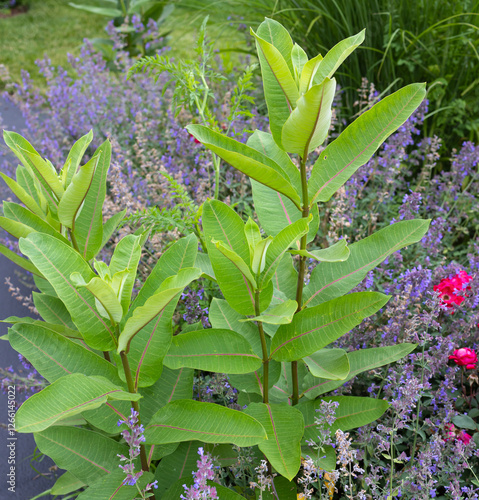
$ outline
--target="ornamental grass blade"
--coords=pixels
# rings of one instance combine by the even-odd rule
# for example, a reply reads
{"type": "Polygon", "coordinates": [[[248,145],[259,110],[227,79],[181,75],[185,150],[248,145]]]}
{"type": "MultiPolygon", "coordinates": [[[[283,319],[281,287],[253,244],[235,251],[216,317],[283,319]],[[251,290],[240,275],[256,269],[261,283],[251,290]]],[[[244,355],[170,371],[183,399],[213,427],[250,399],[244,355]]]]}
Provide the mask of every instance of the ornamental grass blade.
{"type": "Polygon", "coordinates": [[[306,158],[309,153],[321,145],[325,140],[328,134],[330,126],[332,114],[331,108],[335,93],[336,87],[336,80],[327,78],[319,85],[315,85],[299,98],[294,109],[284,124],[282,130],[282,144],[285,152],[298,154],[302,158],[306,158]]]}
{"type": "Polygon", "coordinates": [[[58,216],[61,223],[68,228],[73,228],[77,214],[84,201],[93,179],[100,157],[98,153],[76,172],[61,199],[58,208],[58,216]]]}
{"type": "Polygon", "coordinates": [[[262,364],[261,358],[254,354],[250,344],[239,334],[233,331],[222,329],[205,329],[207,330],[196,331],[174,336],[169,350],[164,359],[164,364],[172,369],[176,369],[185,367],[213,372],[239,374],[253,372],[259,369],[262,364]]]}
{"type": "Polygon", "coordinates": [[[70,274],[75,271],[80,273],[85,281],[90,280],[95,276],[90,267],[75,250],[53,237],[45,234],[37,233],[32,233],[25,239],[21,239],[19,243],[20,250],[28,257],[46,278],[62,301],[71,315],[73,321],[83,336],[88,345],[96,349],[109,351],[116,345],[116,337],[111,325],[100,316],[96,309],[94,297],[86,290],[76,288],[70,278],[70,274]]]}
{"type": "Polygon", "coordinates": [[[355,350],[347,353],[350,369],[348,376],[343,380],[337,381],[321,378],[316,378],[311,374],[306,377],[304,389],[302,394],[309,399],[313,399],[320,395],[334,390],[360,373],[374,369],[399,360],[411,353],[415,349],[416,344],[403,343],[399,345],[375,348],[355,350]]]}
{"type": "Polygon", "coordinates": [[[367,273],[376,267],[390,255],[406,246],[419,241],[428,230],[430,220],[417,220],[401,221],[390,225],[355,243],[349,245],[350,257],[344,262],[323,262],[316,266],[311,275],[309,284],[305,287],[303,295],[304,299],[303,307],[310,307],[341,296],[347,293],[363,280],[367,273]]]}
{"type": "Polygon", "coordinates": [[[347,353],[342,349],[335,348],[331,349],[322,349],[304,358],[304,361],[308,367],[311,373],[315,377],[320,377],[331,380],[339,380],[344,381],[348,377],[350,370],[350,366],[347,353]]]}
{"type": "Polygon", "coordinates": [[[9,328],[9,340],[12,347],[26,358],[45,379],[52,383],[62,377],[76,373],[82,373],[89,376],[101,376],[120,386],[121,382],[117,375],[117,371],[114,365],[95,353],[70,340],[64,336],[36,322],[32,324],[20,323],[9,328]]]}
{"type": "Polygon", "coordinates": [[[273,338],[271,346],[271,357],[279,361],[295,361],[311,355],[336,340],[356,326],[365,318],[373,314],[386,304],[390,297],[377,292],[357,292],[337,298],[317,306],[305,309],[296,314],[289,325],[281,325],[273,338]]]}
{"type": "Polygon", "coordinates": [[[102,476],[106,476],[119,469],[119,463],[118,454],[128,456],[128,447],[119,443],[115,440],[93,431],[74,427],[60,427],[56,426],[34,434],[36,443],[41,452],[53,459],[57,466],[68,471],[85,484],[91,484],[102,476]]]}
{"type": "Polygon", "coordinates": [[[58,379],[40,392],[35,394],[22,404],[16,415],[16,431],[21,432],[39,432],[53,425],[64,418],[70,417],[89,409],[98,408],[110,399],[117,400],[137,400],[142,396],[138,394],[132,394],[117,386],[104,377],[98,376],[89,376],[79,373],[75,373],[58,379]]]}
{"type": "Polygon", "coordinates": [[[241,447],[252,446],[261,442],[266,438],[266,433],[263,427],[257,420],[242,412],[215,404],[189,400],[179,400],[168,404],[156,413],[145,428],[146,444],[159,444],[197,440],[212,443],[231,443],[241,447]]]}
{"type": "Polygon", "coordinates": [[[335,414],[336,420],[330,428],[332,436],[338,428],[345,431],[366,425],[380,418],[390,406],[388,402],[380,399],[376,399],[368,397],[336,396],[333,397],[327,396],[323,398],[298,404],[296,408],[301,411],[304,417],[304,440],[317,440],[317,424],[314,419],[316,412],[315,410],[319,408],[323,400],[327,402],[340,402],[335,414]]]}
{"type": "Polygon", "coordinates": [[[304,421],[302,413],[297,409],[290,406],[286,403],[274,404],[253,403],[246,408],[245,413],[255,418],[265,428],[267,435],[267,440],[258,443],[258,446],[278,473],[290,480],[294,478],[300,467],[301,463],[301,440],[303,436],[304,426],[304,421]]]}
{"type": "MultiPolygon", "coordinates": [[[[284,123],[289,116],[292,106],[288,105],[288,100],[282,88],[261,49],[258,43],[257,50],[260,63],[266,104],[268,108],[269,122],[272,134],[276,143],[281,147],[281,131],[284,123]]],[[[266,18],[260,25],[257,30],[257,36],[271,44],[277,49],[284,59],[292,75],[294,71],[291,59],[291,55],[293,47],[293,42],[287,30],[279,23],[271,19],[266,18]]]]}
{"type": "Polygon", "coordinates": [[[143,305],[136,308],[125,324],[118,340],[118,353],[124,351],[128,352],[131,340],[134,336],[152,320],[161,313],[178,294],[192,281],[199,278],[201,274],[201,270],[194,268],[185,268],[180,270],[176,276],[172,276],[164,281],[158,292],[147,299],[143,305]]]}
{"type": "Polygon", "coordinates": [[[356,170],[368,161],[383,142],[409,118],[425,97],[425,84],[411,84],[383,99],[366,112],[361,115],[324,149],[315,163],[308,184],[308,189],[310,204],[328,201],[335,192],[353,175],[356,170]]]}
{"type": "Polygon", "coordinates": [[[289,181],[287,175],[277,163],[265,155],[250,147],[235,140],[222,135],[202,125],[187,125],[187,131],[208,148],[232,166],[253,179],[281,193],[287,197],[300,209],[301,201],[299,194],[289,181]]]}

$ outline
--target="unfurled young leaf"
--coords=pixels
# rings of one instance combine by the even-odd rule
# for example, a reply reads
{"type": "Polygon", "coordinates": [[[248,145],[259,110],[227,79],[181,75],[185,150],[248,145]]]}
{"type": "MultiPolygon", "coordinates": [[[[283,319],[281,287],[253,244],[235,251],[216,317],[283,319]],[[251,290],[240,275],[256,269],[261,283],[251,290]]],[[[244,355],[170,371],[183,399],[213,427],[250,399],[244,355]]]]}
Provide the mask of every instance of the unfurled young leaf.
{"type": "Polygon", "coordinates": [[[91,129],[86,135],[82,137],[74,144],[69,153],[66,160],[61,172],[61,175],[64,180],[64,188],[67,189],[73,177],[76,173],[85,152],[89,145],[93,139],[93,132],[91,129]]]}
{"type": "Polygon", "coordinates": [[[342,239],[328,248],[316,250],[289,250],[288,252],[294,255],[301,255],[301,256],[313,259],[319,262],[341,262],[346,260],[349,258],[350,252],[345,239],[342,239]]]}

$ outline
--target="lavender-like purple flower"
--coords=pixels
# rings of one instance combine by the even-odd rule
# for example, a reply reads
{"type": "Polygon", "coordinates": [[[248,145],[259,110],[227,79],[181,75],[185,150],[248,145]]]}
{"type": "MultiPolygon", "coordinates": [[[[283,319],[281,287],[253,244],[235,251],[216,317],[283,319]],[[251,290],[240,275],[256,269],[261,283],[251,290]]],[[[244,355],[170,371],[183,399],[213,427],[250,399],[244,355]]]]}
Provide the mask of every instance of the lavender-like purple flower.
{"type": "Polygon", "coordinates": [[[182,500],[201,499],[207,500],[210,499],[217,499],[219,498],[215,487],[208,485],[206,481],[215,479],[214,465],[211,457],[209,453],[205,453],[203,448],[199,446],[198,451],[200,458],[197,462],[198,470],[193,472],[194,484],[189,488],[185,485],[183,485],[185,491],[185,495],[179,495],[182,500]]]}

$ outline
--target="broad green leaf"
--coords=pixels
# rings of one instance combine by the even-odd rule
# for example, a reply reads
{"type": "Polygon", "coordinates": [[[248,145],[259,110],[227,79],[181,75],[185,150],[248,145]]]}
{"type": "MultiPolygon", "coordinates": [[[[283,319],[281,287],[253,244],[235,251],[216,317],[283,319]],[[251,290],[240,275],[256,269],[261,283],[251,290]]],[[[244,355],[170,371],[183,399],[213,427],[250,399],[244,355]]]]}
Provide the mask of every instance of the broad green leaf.
{"type": "Polygon", "coordinates": [[[32,292],[33,300],[35,307],[43,319],[47,322],[60,325],[64,325],[66,327],[74,329],[75,327],[70,315],[64,304],[59,298],[42,293],[32,292]]]}
{"type": "Polygon", "coordinates": [[[43,218],[45,214],[43,212],[41,208],[37,203],[35,199],[29,194],[25,190],[22,186],[4,174],[0,172],[0,175],[3,179],[7,185],[15,195],[28,209],[39,217],[43,218]]]}
{"type": "Polygon", "coordinates": [[[365,397],[342,396],[326,397],[298,404],[296,408],[301,411],[304,417],[304,440],[316,440],[318,433],[314,419],[316,415],[315,410],[319,408],[323,400],[327,402],[339,402],[339,405],[335,413],[336,419],[330,429],[332,436],[338,428],[345,431],[366,425],[380,418],[389,407],[389,403],[383,400],[365,397]]]}
{"type": "MultiPolygon", "coordinates": [[[[46,201],[42,197],[37,189],[35,180],[30,172],[26,167],[22,165],[18,165],[16,171],[16,179],[19,186],[24,189],[27,194],[35,201],[40,208],[44,216],[44,211],[42,207],[46,201]]],[[[36,215],[42,216],[42,214],[38,214],[36,215]]]]}
{"type": "Polygon", "coordinates": [[[241,219],[232,208],[221,202],[212,200],[204,203],[202,219],[208,253],[216,278],[224,296],[235,310],[244,315],[255,314],[255,293],[252,286],[235,264],[222,254],[211,241],[213,239],[222,241],[245,261],[249,261],[250,257],[249,246],[244,231],[244,225],[241,219]]]}
{"type": "Polygon", "coordinates": [[[313,399],[322,394],[332,391],[340,386],[360,373],[374,369],[396,361],[404,357],[415,349],[416,344],[403,343],[393,346],[356,350],[358,351],[347,352],[350,368],[348,376],[344,380],[338,381],[320,378],[316,378],[310,375],[304,379],[305,384],[302,394],[310,399],[313,399]]]}
{"type": "Polygon", "coordinates": [[[242,412],[211,403],[202,402],[191,400],[179,400],[170,403],[156,413],[145,428],[146,444],[158,444],[188,441],[196,439],[211,443],[231,443],[241,447],[255,445],[267,438],[264,428],[258,421],[242,412]]]}
{"type": "Polygon", "coordinates": [[[287,324],[291,322],[294,314],[297,309],[297,302],[293,300],[288,300],[283,303],[270,307],[259,316],[254,317],[241,320],[239,321],[260,321],[269,324],[279,325],[283,324],[287,324]]]}
{"type": "Polygon", "coordinates": [[[313,79],[323,59],[322,55],[318,53],[318,55],[306,62],[301,73],[300,82],[299,87],[301,95],[306,93],[313,85],[313,79]]]}
{"type": "Polygon", "coordinates": [[[130,234],[122,238],[116,246],[110,264],[110,275],[113,279],[115,274],[128,269],[128,273],[121,283],[121,288],[117,295],[123,309],[125,315],[130,305],[131,296],[136,277],[138,264],[141,256],[141,248],[140,241],[141,237],[130,234]]]}
{"type": "Polygon", "coordinates": [[[276,270],[285,252],[304,235],[308,233],[308,227],[312,217],[311,215],[309,218],[302,218],[288,226],[287,226],[275,236],[272,243],[268,248],[266,256],[266,264],[260,280],[261,286],[265,286],[273,277],[276,270]]]}
{"type": "Polygon", "coordinates": [[[77,289],[71,281],[70,276],[72,272],[79,272],[85,281],[89,281],[95,276],[88,265],[76,251],[52,236],[38,233],[32,233],[25,239],[21,239],[19,243],[20,249],[34,264],[51,284],[71,315],[73,321],[87,342],[92,348],[109,351],[116,345],[116,338],[111,326],[98,313],[95,306],[95,300],[91,293],[83,289],[77,289]]]}
{"type": "Polygon", "coordinates": [[[289,253],[296,255],[300,255],[309,258],[313,259],[320,262],[341,262],[345,261],[349,258],[350,252],[345,239],[342,239],[328,248],[308,251],[309,250],[290,250],[289,253]]]}
{"type": "Polygon", "coordinates": [[[45,233],[55,237],[66,244],[70,245],[70,242],[59,232],[41,218],[24,207],[18,204],[9,202],[4,202],[3,205],[4,211],[4,215],[14,222],[23,224],[37,232],[45,233]]]}
{"type": "Polygon", "coordinates": [[[173,370],[184,367],[214,372],[239,374],[253,372],[261,367],[262,361],[252,350],[251,345],[239,334],[229,330],[221,329],[208,329],[174,336],[170,349],[164,359],[164,364],[173,370]]]}
{"type": "MultiPolygon", "coordinates": [[[[280,84],[276,78],[271,68],[258,43],[257,46],[258,57],[260,62],[265,98],[268,109],[269,121],[272,134],[276,143],[281,147],[281,131],[284,123],[287,119],[293,106],[289,106],[286,96],[280,84]]],[[[270,43],[280,52],[289,68],[291,74],[293,74],[293,65],[291,59],[291,55],[293,47],[293,43],[287,30],[279,23],[271,19],[266,18],[264,22],[260,24],[256,34],[264,40],[270,43]]]]}
{"type": "Polygon", "coordinates": [[[259,448],[265,455],[277,472],[290,480],[294,478],[300,467],[301,463],[301,447],[300,445],[303,434],[304,426],[304,420],[301,412],[297,409],[289,406],[285,403],[279,404],[274,404],[252,403],[245,411],[245,413],[255,418],[265,428],[267,435],[267,440],[263,441],[258,444],[259,448]]]}
{"type": "Polygon", "coordinates": [[[252,267],[252,271],[257,275],[262,272],[263,272],[266,264],[266,260],[267,250],[269,246],[273,240],[273,236],[268,236],[266,239],[259,241],[255,247],[253,252],[252,267]]]}
{"type": "Polygon", "coordinates": [[[54,382],[60,378],[73,373],[80,373],[90,376],[101,376],[106,378],[117,385],[122,384],[117,376],[115,367],[98,355],[73,342],[64,336],[51,330],[46,326],[41,325],[37,322],[33,324],[19,323],[9,329],[9,339],[12,347],[28,359],[39,373],[50,382],[54,382]]]}
{"type": "MultiPolygon", "coordinates": [[[[280,173],[284,172],[287,178],[301,197],[302,194],[302,186],[299,168],[295,165],[287,153],[277,145],[272,135],[266,132],[258,130],[257,130],[247,139],[247,145],[266,156],[275,162],[281,169],[280,173]]],[[[299,210],[294,204],[295,210],[299,210]]]]}
{"type": "Polygon", "coordinates": [[[85,486],[87,485],[74,476],[74,475],[67,471],[58,478],[54,484],[51,489],[51,495],[65,495],[85,486]]]}
{"type": "Polygon", "coordinates": [[[34,434],[36,443],[41,452],[52,458],[58,467],[65,469],[85,484],[90,484],[102,476],[108,476],[113,472],[119,470],[118,454],[128,455],[128,447],[119,443],[115,440],[93,431],[74,427],[60,427],[56,426],[34,434]]]}
{"type": "Polygon", "coordinates": [[[390,297],[376,292],[357,292],[331,300],[325,303],[301,311],[294,316],[292,323],[285,325],[281,325],[272,341],[271,350],[271,357],[279,361],[292,361],[301,359],[314,353],[336,340],[356,326],[365,318],[373,314],[386,304],[390,297]]]}
{"type": "Polygon", "coordinates": [[[119,418],[123,420],[127,419],[130,414],[132,405],[130,401],[107,401],[104,404],[97,408],[83,411],[81,415],[86,421],[90,425],[110,435],[116,435],[120,433],[122,429],[117,426],[119,418]]]}
{"type": "Polygon", "coordinates": [[[209,313],[209,320],[213,328],[218,329],[228,329],[233,331],[242,335],[251,346],[254,352],[260,357],[262,357],[262,350],[260,336],[257,327],[250,323],[244,323],[245,316],[237,312],[230,306],[226,300],[219,299],[215,297],[210,304],[209,313]]]}
{"type": "Polygon", "coordinates": [[[16,431],[21,432],[39,432],[53,425],[58,421],[77,414],[89,409],[97,408],[110,399],[117,400],[138,400],[142,395],[127,392],[114,384],[104,377],[98,376],[88,376],[77,372],[60,378],[45,388],[40,392],[35,394],[22,404],[16,415],[16,431]]]}
{"type": "MultiPolygon", "coordinates": [[[[155,383],[161,375],[163,366],[162,361],[168,350],[172,339],[172,319],[179,297],[179,293],[164,310],[152,321],[145,326],[130,342],[130,350],[128,355],[130,367],[134,378],[135,388],[149,386],[155,383]]],[[[122,323],[131,317],[137,307],[143,306],[148,298],[160,289],[161,284],[169,277],[176,275],[181,269],[193,266],[196,260],[198,241],[194,234],[177,241],[163,254],[146,280],[122,323]]],[[[124,374],[120,365],[119,372],[120,378],[124,379],[124,374]]]]}
{"type": "Polygon", "coordinates": [[[262,500],[276,500],[279,498],[282,500],[296,500],[301,497],[297,494],[297,483],[293,480],[289,481],[284,477],[278,474],[273,480],[274,489],[268,490],[267,488],[262,494],[262,500]]]}
{"type": "Polygon", "coordinates": [[[251,28],[250,32],[257,42],[258,52],[261,51],[263,57],[266,61],[270,70],[284,94],[287,100],[290,109],[294,109],[299,96],[299,92],[292,74],[285,59],[280,51],[272,44],[258,36],[251,28]]]}
{"type": "Polygon", "coordinates": [[[198,253],[194,265],[202,271],[202,276],[200,277],[205,277],[210,280],[216,281],[216,277],[208,254],[204,253],[198,253]]]}
{"type": "Polygon", "coordinates": [[[322,349],[304,358],[304,361],[308,367],[312,375],[316,377],[320,377],[331,380],[340,380],[344,382],[350,371],[350,366],[347,353],[342,349],[334,348],[332,349],[322,349]]]}
{"type": "Polygon", "coordinates": [[[347,293],[363,280],[367,273],[373,269],[393,253],[411,244],[420,241],[428,229],[431,220],[423,220],[417,219],[394,223],[355,243],[349,245],[350,255],[346,262],[322,262],[315,267],[311,275],[309,284],[305,288],[303,294],[304,300],[303,307],[310,307],[341,296],[347,293]]]}
{"type": "Polygon", "coordinates": [[[250,251],[250,257],[251,262],[254,254],[254,250],[256,246],[262,239],[261,233],[259,227],[254,220],[249,217],[246,223],[244,228],[246,239],[247,239],[250,251]]]}
{"type": "Polygon", "coordinates": [[[100,278],[98,277],[94,277],[87,283],[79,272],[75,272],[70,275],[71,282],[78,288],[86,288],[95,298],[96,307],[101,316],[108,320],[110,317],[116,325],[121,321],[123,314],[123,309],[112,287],[100,278]]]}
{"type": "Polygon", "coordinates": [[[65,175],[65,179],[64,188],[66,189],[69,185],[79,166],[85,152],[88,146],[91,142],[93,138],[93,132],[91,129],[88,133],[75,142],[68,155],[65,163],[62,169],[62,176],[65,175]]]}
{"type": "Polygon", "coordinates": [[[116,230],[119,224],[123,219],[126,214],[127,209],[125,209],[117,213],[111,217],[104,223],[101,248],[102,248],[107,244],[115,230],[116,230]]]}
{"type": "Polygon", "coordinates": [[[97,154],[76,172],[61,199],[58,208],[58,216],[61,223],[68,228],[74,228],[77,214],[84,201],[88,191],[92,183],[93,177],[101,155],[97,154]]]}
{"type": "Polygon", "coordinates": [[[273,276],[272,280],[275,290],[277,290],[287,298],[291,299],[295,299],[297,290],[298,274],[293,264],[293,260],[291,255],[285,252],[273,276]]]}
{"type": "MultiPolygon", "coordinates": [[[[285,403],[292,405],[291,397],[293,392],[293,385],[291,364],[282,362],[281,365],[280,376],[271,389],[270,388],[269,397],[270,402],[285,403]]],[[[298,380],[301,381],[308,374],[308,370],[304,361],[300,360],[297,365],[298,371],[298,380]]]]}
{"type": "Polygon", "coordinates": [[[256,282],[248,265],[239,255],[221,241],[218,241],[213,238],[211,240],[211,244],[215,246],[228,260],[234,264],[234,265],[240,272],[246,280],[248,280],[253,290],[257,288],[256,282]]]}
{"type": "Polygon", "coordinates": [[[278,164],[267,156],[252,148],[235,140],[222,135],[202,125],[187,125],[187,131],[208,148],[228,163],[251,178],[281,193],[290,199],[299,209],[301,202],[299,194],[289,181],[287,175],[278,164]]]}
{"type": "Polygon", "coordinates": [[[326,78],[331,78],[337,69],[348,56],[364,41],[365,35],[365,30],[362,30],[361,32],[343,40],[338,43],[325,55],[318,68],[313,78],[313,85],[321,83],[326,78]]]}
{"type": "MultiPolygon", "coordinates": [[[[230,384],[241,393],[244,392],[257,394],[263,397],[264,387],[263,367],[252,373],[238,375],[230,374],[228,377],[230,384]]],[[[281,373],[281,364],[273,360],[271,360],[268,365],[269,366],[268,373],[268,386],[270,390],[279,380],[281,373]]]]}
{"type": "MultiPolygon", "coordinates": [[[[125,471],[119,469],[104,475],[91,484],[87,490],[79,494],[76,500],[134,500],[138,498],[138,488],[144,489],[148,483],[151,483],[153,479],[153,473],[149,472],[143,472],[135,485],[123,484],[126,477],[125,471]]],[[[138,471],[139,467],[134,470],[138,471]]]]}
{"type": "Polygon", "coordinates": [[[335,93],[336,85],[335,79],[331,80],[327,78],[319,85],[314,85],[303,95],[298,100],[295,108],[285,123],[282,130],[282,143],[284,150],[290,153],[295,153],[304,158],[324,142],[328,134],[330,126],[332,114],[331,108],[335,93]]]}
{"type": "Polygon", "coordinates": [[[25,224],[11,219],[6,217],[0,216],[0,228],[4,229],[8,233],[18,239],[22,238],[26,238],[29,234],[35,232],[35,230],[25,224]]]}
{"type": "Polygon", "coordinates": [[[111,153],[111,145],[108,139],[94,152],[93,157],[99,156],[98,163],[89,189],[86,196],[82,207],[75,221],[75,229],[74,233],[80,248],[82,256],[88,261],[97,254],[101,247],[103,239],[103,218],[102,211],[106,193],[106,186],[108,170],[110,165],[111,153]]]}
{"type": "Polygon", "coordinates": [[[18,255],[4,245],[0,243],[0,253],[10,260],[15,264],[24,269],[41,278],[43,276],[40,272],[31,262],[24,258],[18,255]]]}
{"type": "Polygon", "coordinates": [[[61,197],[64,191],[56,171],[44,160],[41,157],[27,140],[17,133],[4,130],[3,136],[6,144],[24,165],[33,172],[44,188],[44,193],[46,194],[51,192],[55,193],[56,199],[50,195],[50,199],[56,204],[61,197]]]}
{"type": "Polygon", "coordinates": [[[306,52],[295,42],[291,54],[291,58],[294,70],[294,78],[296,82],[297,86],[298,86],[300,78],[304,65],[308,62],[308,58],[306,52]]]}
{"type": "Polygon", "coordinates": [[[166,278],[176,275],[182,268],[189,267],[194,267],[197,254],[198,240],[194,234],[190,234],[189,236],[182,238],[177,241],[163,253],[140,290],[128,313],[127,318],[131,316],[135,308],[144,305],[147,299],[156,292],[157,292],[160,286],[166,278]]]}
{"type": "Polygon", "coordinates": [[[147,423],[151,418],[160,408],[173,401],[181,399],[192,399],[193,395],[193,389],[194,369],[182,368],[177,370],[173,370],[164,366],[161,376],[153,385],[141,389],[142,398],[140,404],[141,415],[143,423],[147,423]]]}
{"type": "Polygon", "coordinates": [[[131,316],[126,322],[118,340],[118,354],[122,351],[128,352],[131,340],[134,336],[152,320],[161,313],[176,296],[192,281],[200,277],[201,271],[195,268],[186,268],[180,270],[176,276],[172,276],[164,281],[158,292],[147,299],[144,305],[136,308],[131,316]]]}
{"type": "Polygon", "coordinates": [[[80,332],[78,330],[70,328],[61,324],[50,323],[40,320],[35,320],[29,317],[23,317],[12,316],[0,321],[0,322],[9,323],[13,325],[20,324],[28,324],[37,326],[60,335],[65,338],[71,340],[75,343],[80,344],[89,351],[89,347],[85,344],[80,332]]]}
{"type": "Polygon", "coordinates": [[[315,163],[308,184],[308,188],[310,204],[320,201],[325,202],[351,177],[358,168],[366,163],[385,140],[406,121],[423,100],[425,95],[425,84],[411,84],[383,99],[366,112],[361,115],[324,149],[315,163]]]}

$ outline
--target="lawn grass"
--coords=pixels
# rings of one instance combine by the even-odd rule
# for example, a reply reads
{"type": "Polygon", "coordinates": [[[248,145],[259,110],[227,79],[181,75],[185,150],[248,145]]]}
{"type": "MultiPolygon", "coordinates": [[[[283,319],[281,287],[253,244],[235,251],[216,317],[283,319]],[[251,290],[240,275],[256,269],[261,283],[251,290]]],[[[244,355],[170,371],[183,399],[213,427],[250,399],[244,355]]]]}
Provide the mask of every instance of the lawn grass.
{"type": "MultiPolygon", "coordinates": [[[[78,54],[84,38],[105,37],[104,31],[108,18],[72,8],[68,4],[69,0],[29,0],[30,9],[27,13],[6,18],[0,18],[0,63],[5,65],[13,82],[20,82],[22,69],[29,72],[36,85],[44,87],[46,82],[39,73],[34,61],[46,55],[51,59],[53,65],[67,66],[67,53],[78,54]]],[[[199,12],[196,16],[186,15],[185,9],[177,8],[159,30],[170,33],[167,42],[171,47],[170,55],[178,59],[195,58],[194,48],[198,29],[207,12],[199,12]]],[[[208,24],[208,37],[215,42],[215,47],[231,52],[231,57],[226,57],[227,67],[238,63],[238,53],[236,49],[245,50],[244,37],[228,22],[208,24]]],[[[94,3],[94,0],[81,0],[76,3],[94,3]]]]}
{"type": "Polygon", "coordinates": [[[42,81],[34,61],[47,54],[54,65],[66,65],[68,53],[78,54],[84,38],[99,36],[103,35],[107,19],[102,16],[89,14],[70,7],[67,0],[29,0],[30,9],[27,13],[0,19],[0,63],[6,66],[13,81],[20,82],[22,69],[28,71],[34,80],[39,83],[42,81]]]}

